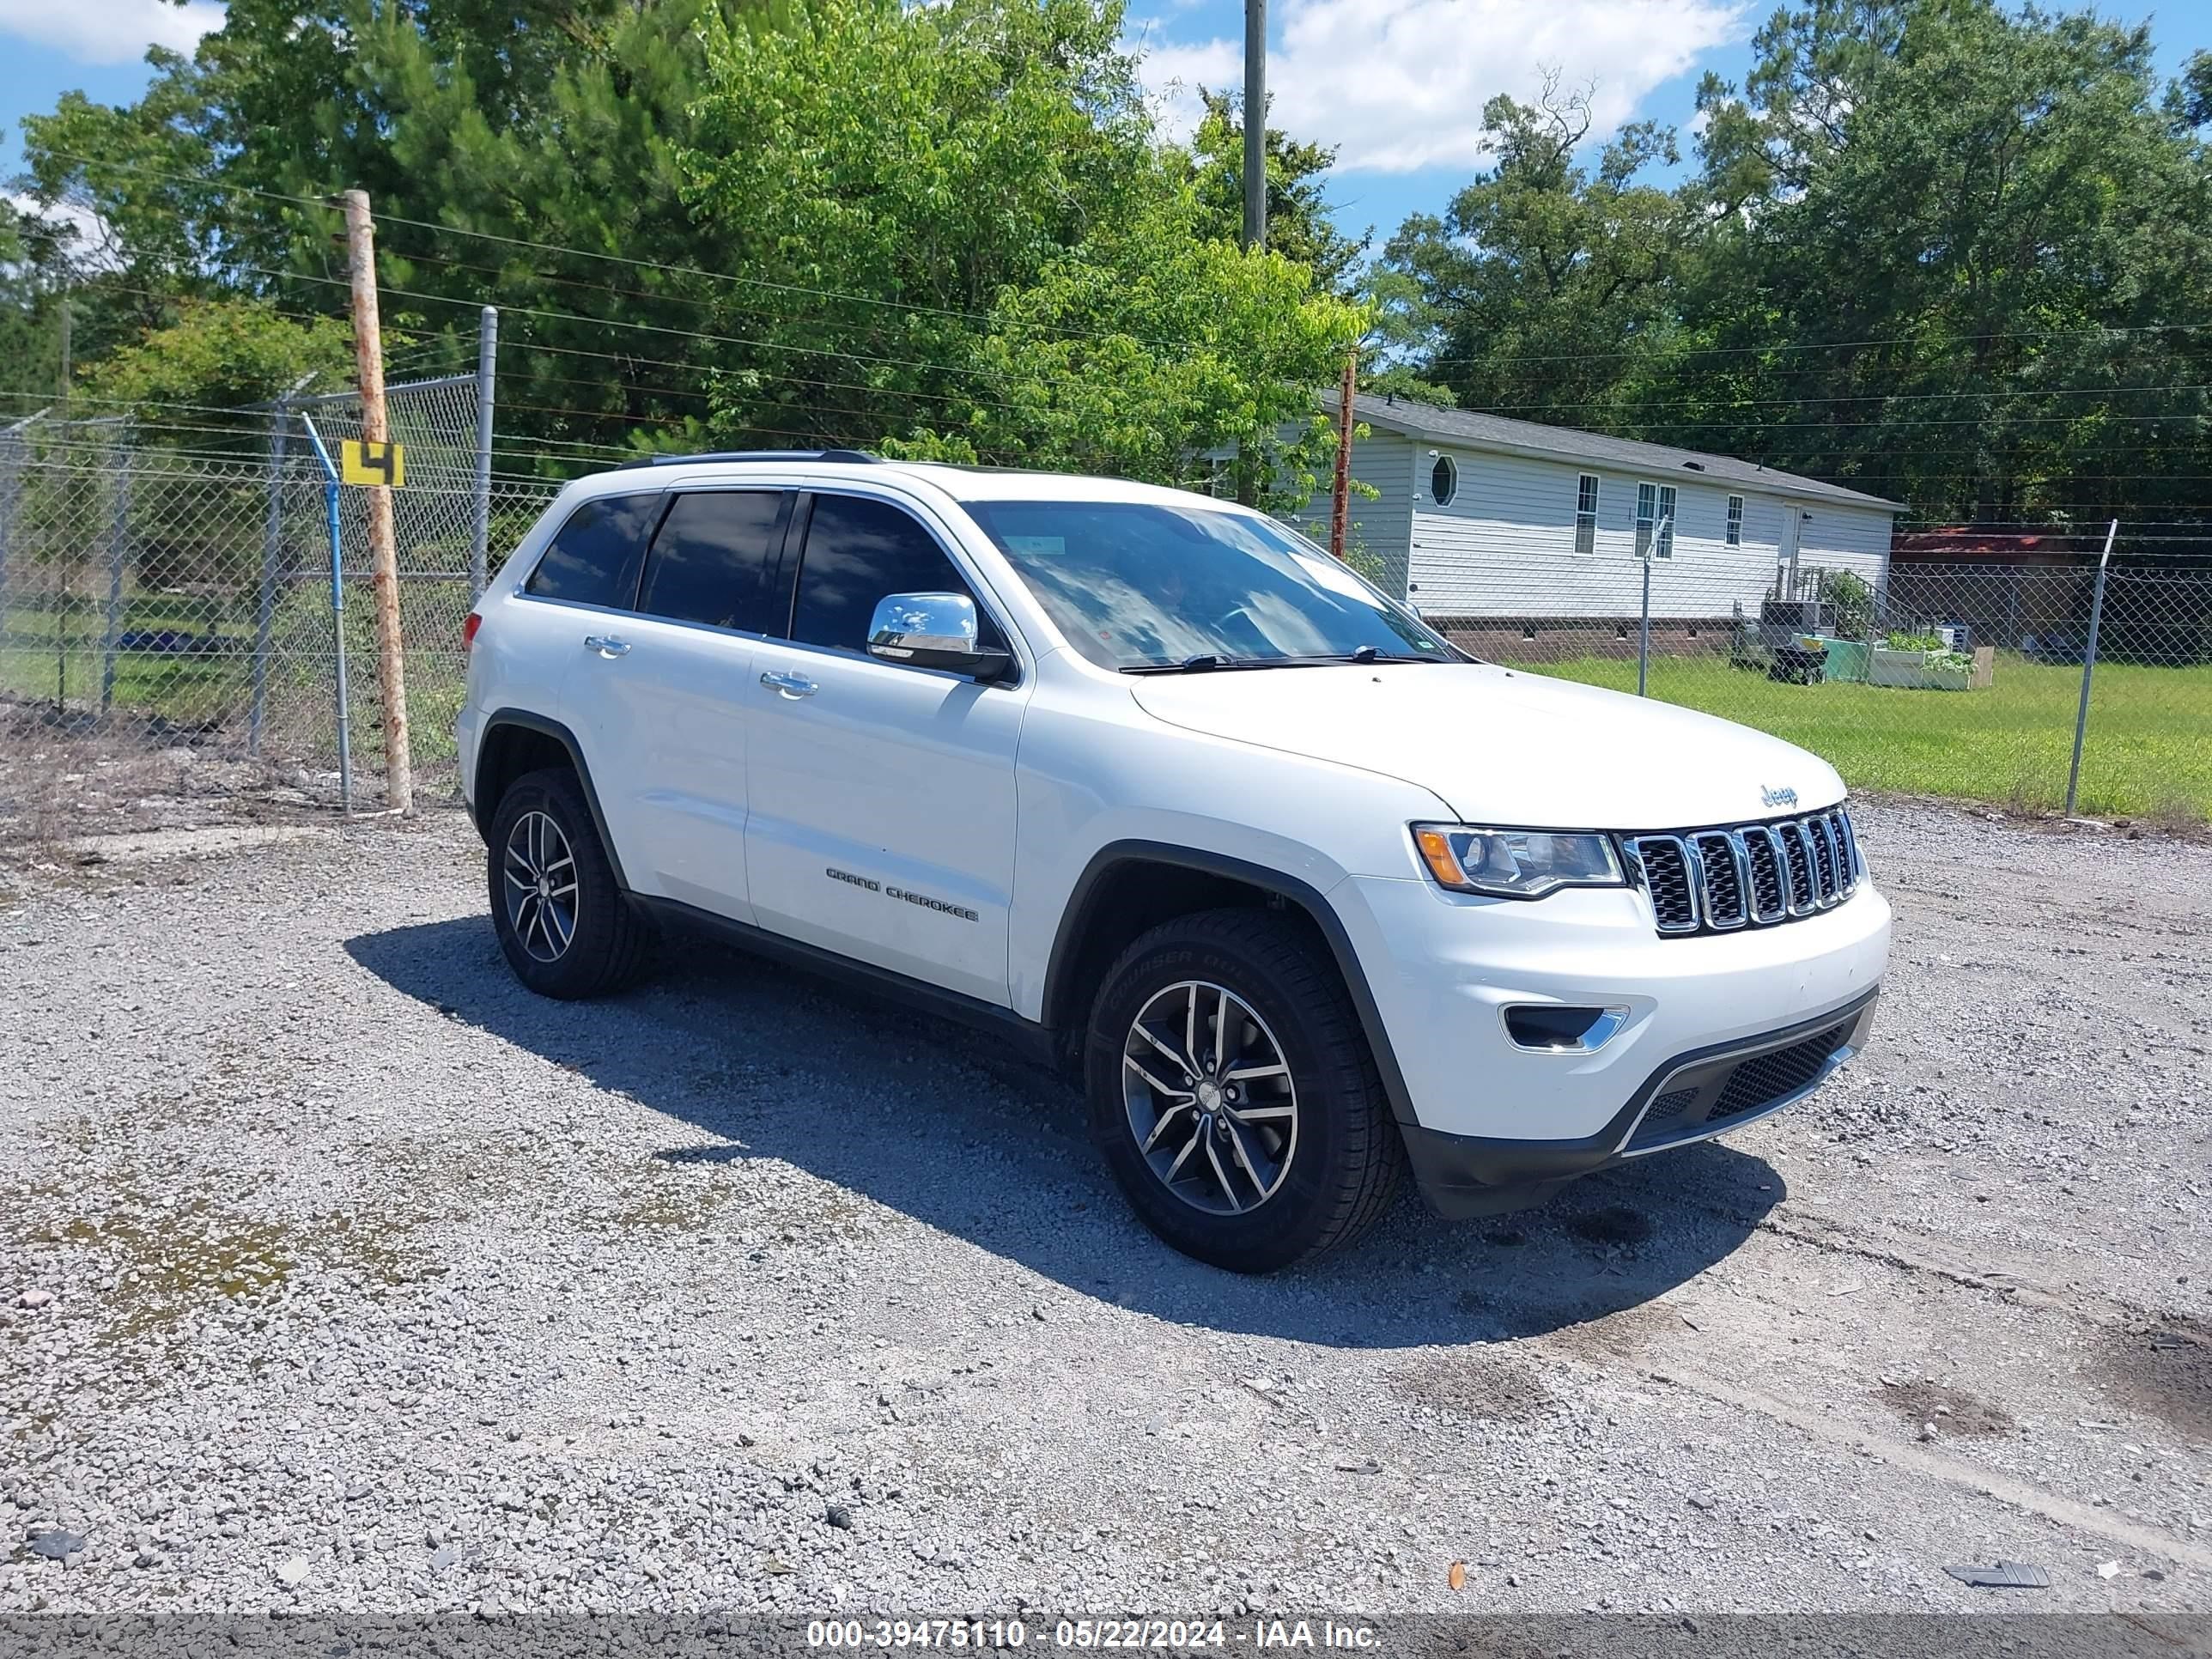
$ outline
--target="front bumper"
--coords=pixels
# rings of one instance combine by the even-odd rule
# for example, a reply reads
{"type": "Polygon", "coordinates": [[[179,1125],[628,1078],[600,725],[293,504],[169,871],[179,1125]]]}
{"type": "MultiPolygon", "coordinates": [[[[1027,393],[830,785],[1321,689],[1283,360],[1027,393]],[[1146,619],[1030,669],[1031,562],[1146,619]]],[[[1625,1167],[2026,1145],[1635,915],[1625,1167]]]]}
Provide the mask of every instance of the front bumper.
{"type": "Polygon", "coordinates": [[[1737,1039],[1680,1054],[1655,1070],[1602,1129],[1577,1139],[1541,1141],[1455,1134],[1413,1125],[1402,1126],[1409,1161],[1422,1194],[1442,1217],[1456,1219],[1531,1206],[1542,1202],[1565,1183],[1608,1165],[1702,1140],[1769,1116],[1808,1095],[1863,1047],[1872,1025],[1877,992],[1870,989],[1850,1004],[1753,1039],[1737,1039]]]}
{"type": "MultiPolygon", "coordinates": [[[[1705,1127],[1708,1097],[1653,1114],[1647,1140],[1636,1139],[1642,1109],[1671,1091],[1658,1085],[1693,1062],[1749,1057],[1778,1037],[1817,1036],[1868,1010],[1887,964],[1891,918],[1887,901],[1868,882],[1832,909],[1779,925],[1686,938],[1660,937],[1644,894],[1630,888],[1568,890],[1533,903],[1451,895],[1428,881],[1354,876],[1330,894],[1371,995],[1379,1059],[1417,1175],[1437,1208],[1461,1213],[1514,1206],[1601,1164],[1752,1121],[1759,1113],[1737,1110],[1705,1127]],[[1610,1036],[1594,1049],[1534,1050],[1508,1036],[1507,1011],[1549,1005],[1614,1011],[1610,1036]]],[[[1838,1044],[1857,1047],[1856,1024],[1838,1044]]]]}

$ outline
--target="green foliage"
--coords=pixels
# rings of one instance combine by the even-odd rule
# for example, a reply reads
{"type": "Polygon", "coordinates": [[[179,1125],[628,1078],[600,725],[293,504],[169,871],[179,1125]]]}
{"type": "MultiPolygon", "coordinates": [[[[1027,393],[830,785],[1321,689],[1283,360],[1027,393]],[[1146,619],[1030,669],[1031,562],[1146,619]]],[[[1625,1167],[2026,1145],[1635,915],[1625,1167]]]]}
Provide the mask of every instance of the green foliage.
{"type": "Polygon", "coordinates": [[[698,144],[684,154],[690,201],[707,222],[741,225],[756,253],[748,269],[775,286],[733,284],[714,301],[717,330],[777,347],[775,366],[717,388],[713,415],[724,431],[882,442],[901,454],[1186,479],[1204,452],[1242,441],[1268,449],[1271,473],[1290,492],[1310,479],[1317,440],[1276,446],[1278,426],[1311,418],[1313,387],[1328,382],[1366,323],[1355,307],[1315,291],[1310,266],[1279,255],[1242,252],[1211,222],[1185,158],[1156,146],[1119,33],[1119,10],[1077,0],[958,0],[924,8],[884,0],[800,0],[771,29],[708,25],[707,90],[696,106],[698,144]]]}
{"type": "Polygon", "coordinates": [[[1629,367],[1660,350],[1669,333],[1676,280],[1698,219],[1689,198],[1637,181],[1644,169],[1678,160],[1673,135],[1648,123],[1630,125],[1602,149],[1594,172],[1576,159],[1593,125],[1588,94],[1562,92],[1555,78],[1532,106],[1500,95],[1484,106],[1486,140],[1496,163],[1455,196],[1443,216],[1415,215],[1387,245],[1380,298],[1399,337],[1422,341],[1437,365],[1427,376],[1449,388],[1462,404],[1529,415],[1541,410],[1577,426],[1603,426],[1634,377],[1629,367]]]}
{"type": "MultiPolygon", "coordinates": [[[[350,325],[335,319],[295,321],[255,301],[182,301],[175,322],[110,354],[82,374],[80,382],[104,413],[134,409],[152,421],[162,419],[165,405],[197,405],[182,417],[197,425],[221,424],[210,412],[266,402],[311,381],[318,391],[349,385],[356,369],[350,325]]],[[[192,447],[204,447],[210,434],[194,432],[192,447]]]]}
{"type": "Polygon", "coordinates": [[[1826,576],[1822,598],[1834,610],[1838,635],[1846,640],[1864,641],[1873,616],[1875,596],[1872,589],[1863,579],[1851,571],[1832,571],[1826,576]]]}
{"type": "Polygon", "coordinates": [[[1945,649],[1944,640],[1934,632],[1893,630],[1885,635],[1884,644],[1887,649],[1936,653],[1945,649]]]}
{"type": "Polygon", "coordinates": [[[1575,159],[1589,118],[1583,101],[1548,90],[1532,107],[1496,99],[1486,110],[1495,162],[1437,216],[1411,218],[1385,250],[1390,325],[1418,347],[1411,369],[1449,386],[1467,405],[1755,459],[1907,501],[1921,514],[2019,522],[2099,514],[2172,521],[2201,514],[2201,476],[2212,465],[2212,58],[2199,53],[2161,94],[2147,31],[2082,14],[2004,9],[1989,0],[1815,0],[1775,14],[1754,39],[1754,65],[1740,88],[1709,76],[1701,89],[1696,175],[1668,191],[1647,181],[1674,154],[1671,137],[1644,125],[1624,129],[1590,169],[1575,159]]]}
{"type": "MultiPolygon", "coordinates": [[[[1339,232],[1329,214],[1322,177],[1334,163],[1337,151],[1330,147],[1298,142],[1271,125],[1265,133],[1267,184],[1267,245],[1271,250],[1310,270],[1316,289],[1349,299],[1356,295],[1360,275],[1358,265],[1373,238],[1371,228],[1355,239],[1339,232]]],[[[1205,113],[1188,146],[1188,178],[1198,202],[1204,233],[1221,240],[1241,242],[1243,222],[1243,136],[1241,99],[1231,93],[1200,88],[1205,113]]]]}

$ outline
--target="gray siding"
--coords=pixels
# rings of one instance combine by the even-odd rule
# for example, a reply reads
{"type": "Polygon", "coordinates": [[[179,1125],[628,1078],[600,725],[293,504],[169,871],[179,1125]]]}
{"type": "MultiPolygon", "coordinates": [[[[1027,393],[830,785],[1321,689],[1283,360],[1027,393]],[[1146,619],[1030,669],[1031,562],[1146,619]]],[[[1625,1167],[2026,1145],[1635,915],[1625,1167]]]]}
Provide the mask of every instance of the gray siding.
{"type": "MultiPolygon", "coordinates": [[[[1348,505],[1348,538],[1353,563],[1389,593],[1401,599],[1407,593],[1415,447],[1411,441],[1399,434],[1378,434],[1354,443],[1351,471],[1353,479],[1372,486],[1379,493],[1370,499],[1354,491],[1348,505]]],[[[1331,499],[1326,489],[1289,517],[1304,533],[1325,546],[1328,544],[1331,499]]]]}
{"type": "Polygon", "coordinates": [[[1673,558],[1653,565],[1652,614],[1662,617],[1722,617],[1739,603],[1751,614],[1772,583],[1785,511],[1803,511],[1800,564],[1853,568],[1877,584],[1886,572],[1892,520],[1885,510],[1798,502],[1698,479],[1686,471],[1670,477],[1597,470],[1600,489],[1595,547],[1589,555],[1577,553],[1573,539],[1577,480],[1585,465],[1398,441],[1411,451],[1405,488],[1410,495],[1409,598],[1423,612],[1437,617],[1619,617],[1637,614],[1641,571],[1634,550],[1637,483],[1672,484],[1678,492],[1673,558]],[[1434,452],[1451,455],[1459,472],[1451,502],[1439,507],[1429,497],[1434,452]],[[1725,541],[1727,501],[1732,492],[1746,496],[1742,544],[1730,548],[1725,541]]]}

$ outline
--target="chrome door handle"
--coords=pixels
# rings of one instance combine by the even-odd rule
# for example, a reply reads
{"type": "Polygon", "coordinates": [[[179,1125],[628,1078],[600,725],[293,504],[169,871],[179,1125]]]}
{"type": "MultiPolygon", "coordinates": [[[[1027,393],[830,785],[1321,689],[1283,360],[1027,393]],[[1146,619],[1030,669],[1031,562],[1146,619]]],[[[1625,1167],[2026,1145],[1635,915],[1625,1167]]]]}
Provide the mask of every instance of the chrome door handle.
{"type": "Polygon", "coordinates": [[[812,696],[818,689],[817,684],[801,674],[791,672],[764,672],[759,676],[762,686],[775,690],[784,697],[794,699],[812,696]]]}
{"type": "Polygon", "coordinates": [[[608,635],[586,635],[582,642],[586,648],[595,651],[604,658],[613,659],[625,655],[630,649],[629,643],[617,637],[608,635]]]}

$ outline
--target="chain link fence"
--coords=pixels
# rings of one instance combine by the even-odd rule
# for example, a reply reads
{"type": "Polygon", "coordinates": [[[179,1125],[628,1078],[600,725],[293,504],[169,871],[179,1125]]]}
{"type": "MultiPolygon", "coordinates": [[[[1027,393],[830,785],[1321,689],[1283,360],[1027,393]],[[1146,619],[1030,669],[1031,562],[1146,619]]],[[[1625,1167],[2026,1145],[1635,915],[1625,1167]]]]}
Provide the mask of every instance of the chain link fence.
{"type": "Polygon", "coordinates": [[[2037,537],[2032,556],[1960,558],[1954,548],[1917,552],[1904,537],[1884,568],[1778,570],[1773,586],[1714,615],[1699,578],[1654,561],[1647,620],[1640,563],[1625,563],[1613,602],[1564,617],[1543,600],[1541,575],[1488,597],[1480,614],[1431,614],[1428,620],[1483,659],[1682,704],[1781,736],[1831,760],[1851,787],[2194,826],[2212,817],[2212,566],[2130,557],[2124,546],[2106,564],[2098,537],[2037,537]]]}
{"type": "MultiPolygon", "coordinates": [[[[380,799],[382,741],[364,490],[337,489],[337,577],[334,585],[330,483],[313,437],[330,453],[359,430],[359,399],[349,394],[277,404],[232,453],[188,453],[140,441],[127,422],[35,419],[0,432],[0,841],[176,821],[212,800],[300,806],[380,799]],[[351,668],[349,777],[340,776],[338,666],[342,650],[351,668]]],[[[552,495],[554,485],[493,479],[479,471],[474,380],[461,377],[391,387],[387,402],[393,437],[407,447],[407,483],[393,497],[406,676],[418,787],[433,794],[456,782],[451,729],[465,669],[461,627],[480,582],[485,552],[511,545],[552,495]]]]}
{"type": "MultiPolygon", "coordinates": [[[[359,432],[358,400],[349,393],[273,407],[237,453],[214,456],[141,443],[127,422],[34,420],[0,432],[0,841],[161,821],[179,800],[373,806],[382,799],[382,736],[365,490],[331,488],[321,455],[359,432]],[[340,776],[340,656],[349,667],[349,776],[340,776]],[[331,496],[335,494],[341,607],[333,608],[331,496]]],[[[2212,816],[2212,566],[2118,550],[2106,565],[2097,538],[2042,537],[2016,557],[1971,557],[1914,536],[1855,569],[1798,567],[1714,615],[1711,582],[1665,560],[1653,562],[1647,610],[1640,563],[1622,562],[1610,595],[1580,587],[1571,615],[1540,568],[1484,580],[1474,602],[1429,618],[1481,658],[1694,707],[1777,734],[1829,758],[1854,787],[2196,824],[2212,816]]],[[[392,432],[406,447],[407,481],[394,499],[406,679],[419,791],[431,799],[456,783],[452,727],[465,673],[462,628],[488,562],[515,543],[555,492],[552,483],[494,478],[480,465],[474,380],[457,376],[390,388],[392,432]]]]}

